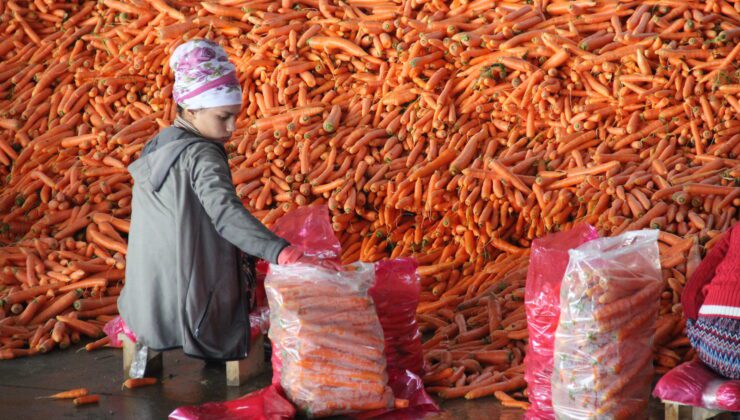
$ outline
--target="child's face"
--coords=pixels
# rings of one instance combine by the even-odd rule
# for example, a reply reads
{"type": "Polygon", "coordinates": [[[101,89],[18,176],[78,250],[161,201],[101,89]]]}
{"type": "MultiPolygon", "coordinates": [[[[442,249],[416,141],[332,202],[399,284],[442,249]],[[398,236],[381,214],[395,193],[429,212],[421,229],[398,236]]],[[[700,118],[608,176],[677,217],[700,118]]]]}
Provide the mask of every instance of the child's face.
{"type": "Polygon", "coordinates": [[[230,139],[235,129],[235,120],[241,108],[240,104],[232,106],[228,106],[208,108],[192,111],[185,110],[186,117],[205,138],[223,143],[230,139]]]}

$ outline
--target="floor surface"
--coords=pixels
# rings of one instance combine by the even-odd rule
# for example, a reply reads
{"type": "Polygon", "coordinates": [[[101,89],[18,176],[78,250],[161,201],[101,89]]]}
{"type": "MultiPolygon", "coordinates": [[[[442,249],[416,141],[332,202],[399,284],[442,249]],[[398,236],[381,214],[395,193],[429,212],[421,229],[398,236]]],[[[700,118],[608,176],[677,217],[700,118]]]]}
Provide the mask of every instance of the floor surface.
{"type": "MultiPolygon", "coordinates": [[[[178,351],[167,352],[164,356],[164,367],[161,384],[133,390],[121,389],[122,379],[122,352],[117,349],[103,349],[95,352],[55,351],[45,355],[0,362],[0,420],[33,419],[51,420],[62,419],[124,419],[129,420],[166,419],[175,408],[185,405],[198,405],[206,402],[232,400],[269,384],[272,373],[267,372],[246,385],[238,388],[227,387],[225,383],[225,370],[223,366],[207,365],[202,361],[187,357],[178,351]],[[81,387],[88,388],[90,392],[101,395],[100,404],[75,408],[70,401],[55,401],[37,398],[58,392],[81,387]]],[[[443,413],[427,416],[424,420],[480,420],[491,419],[514,420],[522,418],[522,410],[502,408],[492,397],[473,401],[458,400],[441,403],[443,413]]],[[[662,418],[659,404],[654,402],[651,419],[662,418]]]]}

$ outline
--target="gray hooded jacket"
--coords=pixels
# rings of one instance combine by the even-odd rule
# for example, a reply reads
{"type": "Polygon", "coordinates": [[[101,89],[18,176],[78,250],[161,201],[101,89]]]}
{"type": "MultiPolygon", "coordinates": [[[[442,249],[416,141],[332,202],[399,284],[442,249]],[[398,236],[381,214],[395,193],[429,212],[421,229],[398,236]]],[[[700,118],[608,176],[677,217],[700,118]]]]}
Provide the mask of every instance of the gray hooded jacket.
{"type": "Polygon", "coordinates": [[[249,344],[249,301],[246,271],[239,268],[239,251],[274,263],[287,242],[273,234],[245,209],[235,193],[225,151],[222,146],[179,128],[169,126],[148,143],[139,159],[128,167],[134,181],[131,222],[126,269],[126,285],[118,301],[121,316],[140,342],[156,351],[180,347],[190,356],[221,360],[245,358],[249,344]]]}

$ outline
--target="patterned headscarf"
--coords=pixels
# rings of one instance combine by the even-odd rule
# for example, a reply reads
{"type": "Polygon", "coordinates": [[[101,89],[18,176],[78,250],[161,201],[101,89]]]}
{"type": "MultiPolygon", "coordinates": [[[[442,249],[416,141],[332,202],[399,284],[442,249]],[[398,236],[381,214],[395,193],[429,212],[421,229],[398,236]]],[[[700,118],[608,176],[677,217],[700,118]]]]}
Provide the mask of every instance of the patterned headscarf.
{"type": "Polygon", "coordinates": [[[222,106],[241,105],[242,101],[242,91],[236,75],[235,66],[230,62],[226,53],[221,46],[209,40],[203,39],[195,39],[187,42],[177,47],[170,59],[169,64],[175,76],[175,82],[173,90],[173,96],[176,103],[186,109],[192,110],[222,106]]]}

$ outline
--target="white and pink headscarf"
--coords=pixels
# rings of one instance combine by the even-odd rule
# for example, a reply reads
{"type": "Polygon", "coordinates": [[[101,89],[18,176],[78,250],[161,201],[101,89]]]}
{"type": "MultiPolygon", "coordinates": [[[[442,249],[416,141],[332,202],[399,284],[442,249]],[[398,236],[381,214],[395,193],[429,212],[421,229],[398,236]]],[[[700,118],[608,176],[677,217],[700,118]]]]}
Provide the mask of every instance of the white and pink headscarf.
{"type": "Polygon", "coordinates": [[[173,96],[176,103],[186,109],[192,110],[224,106],[241,105],[242,101],[242,94],[241,87],[237,78],[235,66],[230,62],[225,50],[213,41],[202,39],[195,39],[187,42],[177,47],[170,58],[169,63],[175,77],[173,96]]]}

